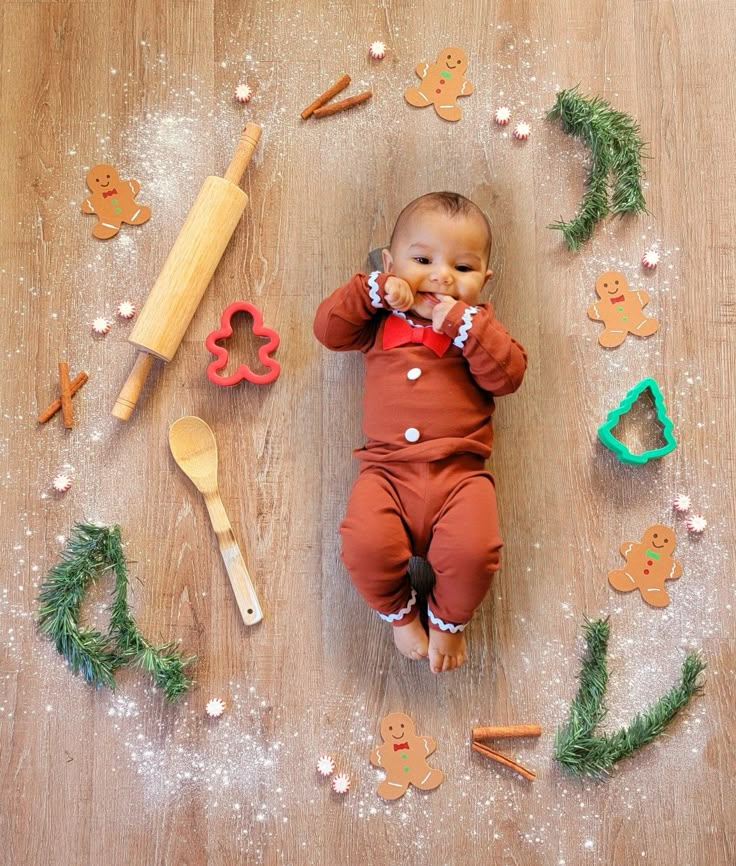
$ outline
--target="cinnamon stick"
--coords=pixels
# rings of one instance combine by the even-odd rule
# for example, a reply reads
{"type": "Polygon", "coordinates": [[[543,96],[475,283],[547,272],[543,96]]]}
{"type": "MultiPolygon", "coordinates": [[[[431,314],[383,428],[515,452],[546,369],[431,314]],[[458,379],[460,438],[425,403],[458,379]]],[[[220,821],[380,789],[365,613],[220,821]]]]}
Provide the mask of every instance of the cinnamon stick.
{"type": "Polygon", "coordinates": [[[476,727],[472,728],[472,740],[525,737],[540,737],[542,730],[540,725],[530,725],[494,726],[476,727]]]}
{"type": "Polygon", "coordinates": [[[372,91],[367,91],[338,102],[329,104],[317,109],[313,113],[316,118],[326,117],[345,110],[366,101],[372,97],[372,91]]]}
{"type": "MultiPolygon", "coordinates": [[[[38,423],[42,424],[47,422],[57,412],[62,408],[62,400],[58,398],[48,406],[38,417],[38,423]]],[[[88,374],[83,371],[78,374],[70,384],[70,396],[73,396],[88,380],[88,374]]]]}
{"type": "Polygon", "coordinates": [[[340,92],[350,83],[351,79],[349,75],[343,74],[335,83],[322,94],[315,99],[310,105],[301,112],[301,117],[305,120],[309,117],[318,109],[340,92]]]}
{"type": "Polygon", "coordinates": [[[58,365],[59,372],[60,394],[63,424],[66,429],[73,429],[73,408],[71,396],[71,387],[68,362],[64,361],[60,361],[58,365]]]}
{"type": "Polygon", "coordinates": [[[532,782],[536,777],[536,773],[524,767],[509,757],[497,752],[482,744],[476,742],[472,742],[471,747],[474,751],[503,765],[519,774],[532,782]]]}

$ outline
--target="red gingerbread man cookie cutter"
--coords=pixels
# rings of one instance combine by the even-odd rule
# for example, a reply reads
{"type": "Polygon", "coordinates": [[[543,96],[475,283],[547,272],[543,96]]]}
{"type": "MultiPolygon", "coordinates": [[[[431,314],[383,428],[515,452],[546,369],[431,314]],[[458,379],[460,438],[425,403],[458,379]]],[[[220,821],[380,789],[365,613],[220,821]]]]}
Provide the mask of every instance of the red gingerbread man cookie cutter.
{"type": "Polygon", "coordinates": [[[280,375],[280,366],[276,360],[269,355],[279,347],[280,338],[277,332],[263,325],[262,313],[256,307],[248,302],[238,301],[227,306],[221,316],[220,328],[211,332],[205,340],[206,349],[216,357],[207,367],[206,373],[209,380],[219,386],[233,386],[244,380],[259,385],[272,383],[280,375]],[[257,374],[246,364],[239,365],[235,372],[228,376],[217,375],[228,363],[228,351],[225,347],[218,345],[218,341],[231,337],[233,333],[231,319],[237,312],[248,312],[253,319],[252,328],[253,334],[257,337],[266,337],[267,341],[258,348],[258,359],[268,372],[257,374]]]}

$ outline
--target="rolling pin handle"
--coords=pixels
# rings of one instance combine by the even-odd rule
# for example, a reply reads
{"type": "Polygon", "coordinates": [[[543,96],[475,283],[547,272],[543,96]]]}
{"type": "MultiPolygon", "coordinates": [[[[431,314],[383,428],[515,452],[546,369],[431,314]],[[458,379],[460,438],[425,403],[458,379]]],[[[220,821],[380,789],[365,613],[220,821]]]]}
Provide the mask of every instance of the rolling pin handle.
{"type": "Polygon", "coordinates": [[[258,124],[248,122],[242,132],[237,147],[230,163],[223,177],[236,185],[239,185],[241,180],[260,138],[262,130],[258,124]]]}
{"type": "Polygon", "coordinates": [[[140,351],[138,355],[130,374],[119,394],[112,411],[114,417],[122,421],[127,421],[131,416],[144,386],[147,377],[153,365],[155,358],[152,354],[140,351]]]}

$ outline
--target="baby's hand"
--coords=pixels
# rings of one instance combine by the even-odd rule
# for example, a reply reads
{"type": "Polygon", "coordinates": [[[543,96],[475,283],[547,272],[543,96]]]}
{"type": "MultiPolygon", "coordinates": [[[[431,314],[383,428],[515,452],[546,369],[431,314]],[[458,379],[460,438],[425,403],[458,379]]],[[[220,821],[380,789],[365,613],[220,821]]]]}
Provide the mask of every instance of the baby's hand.
{"type": "Polygon", "coordinates": [[[409,309],[414,301],[414,295],[408,283],[404,280],[395,276],[389,276],[386,281],[384,289],[386,301],[392,309],[398,310],[403,312],[409,309]]]}
{"type": "Polygon", "coordinates": [[[442,333],[442,328],[445,318],[457,302],[456,300],[447,295],[438,296],[434,296],[438,298],[438,302],[434,307],[432,311],[433,330],[438,333],[442,333]]]}

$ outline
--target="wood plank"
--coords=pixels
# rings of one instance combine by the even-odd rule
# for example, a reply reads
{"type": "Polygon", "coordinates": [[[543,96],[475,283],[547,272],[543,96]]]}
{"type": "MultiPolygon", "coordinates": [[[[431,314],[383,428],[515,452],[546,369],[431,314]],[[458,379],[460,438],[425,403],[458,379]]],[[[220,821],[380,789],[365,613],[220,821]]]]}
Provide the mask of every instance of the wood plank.
{"type": "MultiPolygon", "coordinates": [[[[0,384],[0,551],[6,564],[0,599],[0,864],[300,864],[385,863],[471,864],[703,863],[719,866],[736,862],[731,818],[734,790],[733,606],[734,464],[729,433],[734,424],[734,94],[729,82],[733,9],[724,0],[518,3],[436,3],[258,5],[231,0],[9,2],[0,17],[0,182],[3,192],[0,337],[6,372],[0,384]],[[489,214],[494,234],[489,295],[499,317],[529,350],[529,371],[520,393],[497,401],[494,473],[505,545],[503,569],[468,630],[469,660],[463,670],[439,676],[396,655],[388,628],[361,602],[340,562],[338,529],[357,468],[350,451],[361,444],[361,358],[324,351],[311,334],[314,310],[326,293],[366,266],[367,251],[387,243],[397,214],[413,196],[445,187],[470,196],[489,214]],[[38,589],[75,520],[120,523],[130,563],[132,608],[145,635],[198,654],[193,691],[170,707],[140,672],[121,670],[114,695],[75,679],[33,624],[38,589]],[[103,340],[91,337],[89,323],[127,298],[141,306],[206,175],[222,173],[245,120],[260,122],[265,132],[243,184],[250,203],[178,353],[168,366],[157,365],[130,424],[115,423],[108,412],[134,358],[121,320],[103,340]],[[597,785],[566,779],[551,758],[554,735],[575,692],[583,615],[612,617],[607,730],[625,724],[676,679],[686,649],[701,648],[708,662],[706,692],[664,736],[597,785]],[[605,221],[580,254],[569,253],[547,223],[576,212],[588,166],[585,149],[544,118],[558,88],[577,84],[637,118],[649,149],[646,196],[651,215],[605,221]],[[240,619],[200,497],[169,456],[166,431],[184,413],[207,419],[218,440],[221,494],[264,606],[264,622],[247,630],[240,619]],[[207,381],[204,342],[228,302],[251,300],[281,336],[282,376],[270,387],[216,388],[207,381]],[[658,465],[623,467],[596,442],[595,427],[644,374],[659,379],[680,445],[658,465]],[[387,805],[374,794],[380,776],[367,762],[384,714],[404,710],[439,744],[432,761],[448,776],[440,789],[387,805]],[[606,573],[619,564],[618,546],[657,520],[675,527],[684,571],[664,612],[608,588],[606,573]],[[597,274],[613,267],[647,290],[662,326],[657,336],[604,352],[586,315],[597,274]],[[143,184],[138,199],[154,208],[150,223],[103,243],[90,236],[93,219],[80,214],[86,168],[105,159],[143,184]],[[475,91],[456,125],[404,103],[415,65],[449,43],[465,47],[475,91]],[[538,774],[530,784],[470,752],[472,725],[541,723],[540,740],[506,741],[503,750],[538,774]],[[57,396],[57,363],[62,357],[91,377],[74,399],[75,427],[65,435],[59,415],[37,430],[35,416],[57,396]],[[341,98],[371,88],[373,100],[339,116],[302,122],[298,113],[344,71],[353,78],[341,98]],[[316,758],[331,753],[354,783],[343,800],[315,775],[316,758]],[[672,513],[671,498],[685,491],[710,524],[698,541],[672,513]],[[491,121],[500,103],[533,127],[524,145],[491,121]],[[75,482],[64,498],[50,494],[49,480],[64,468],[75,482]],[[655,273],[643,272],[639,256],[653,242],[664,255],[655,273]],[[216,695],[228,704],[221,720],[207,719],[203,706],[216,695]],[[385,61],[370,61],[366,47],[378,38],[389,45],[385,61]],[[242,80],[255,90],[245,108],[230,97],[242,80]]],[[[85,607],[85,617],[104,627],[109,585],[103,580],[85,607]]],[[[255,343],[240,335],[235,352],[251,359],[255,343]]]]}

